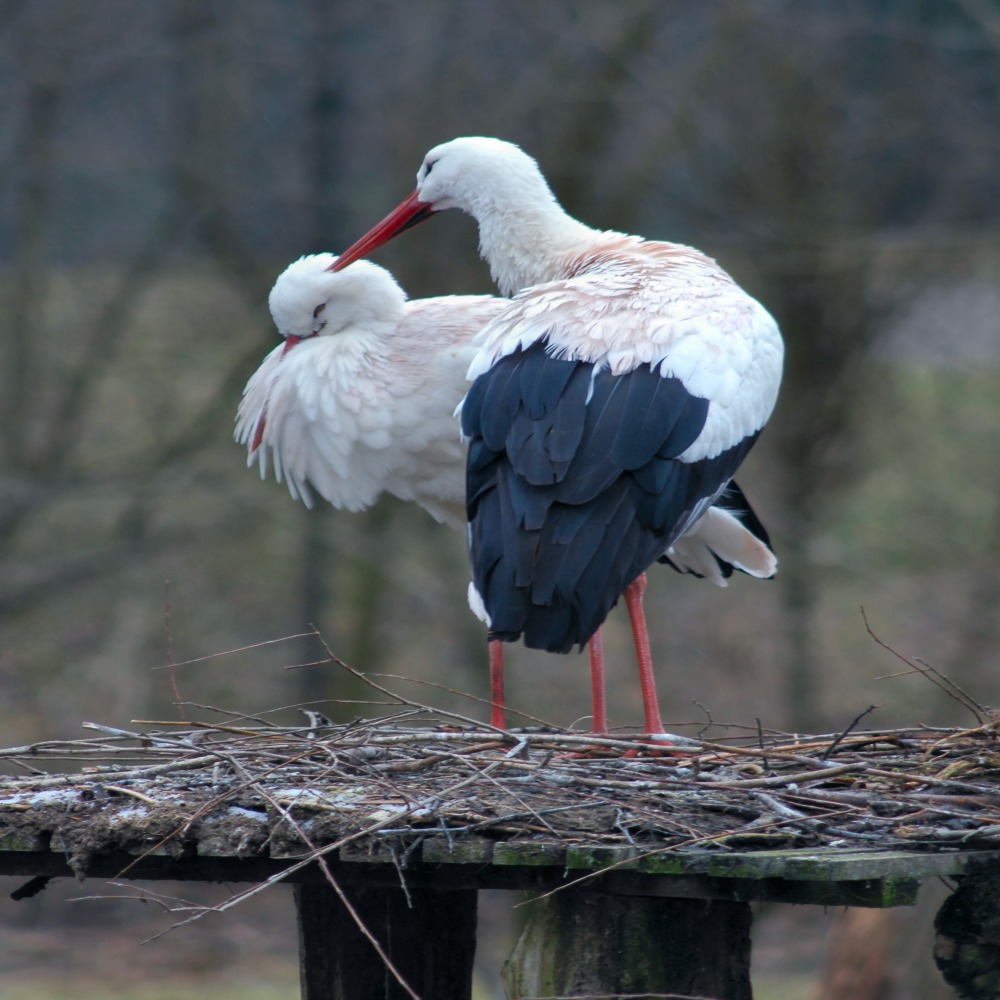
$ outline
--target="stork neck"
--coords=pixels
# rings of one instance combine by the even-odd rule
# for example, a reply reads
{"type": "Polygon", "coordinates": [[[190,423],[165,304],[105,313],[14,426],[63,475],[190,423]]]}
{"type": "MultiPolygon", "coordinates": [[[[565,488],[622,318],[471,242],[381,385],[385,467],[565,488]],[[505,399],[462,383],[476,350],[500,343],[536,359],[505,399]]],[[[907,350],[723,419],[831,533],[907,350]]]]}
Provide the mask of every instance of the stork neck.
{"type": "Polygon", "coordinates": [[[598,232],[569,216],[555,201],[544,204],[499,208],[493,205],[493,210],[476,216],[479,224],[480,253],[490,266],[491,273],[503,295],[511,295],[526,287],[563,277],[568,259],[598,237],[598,232]]]}

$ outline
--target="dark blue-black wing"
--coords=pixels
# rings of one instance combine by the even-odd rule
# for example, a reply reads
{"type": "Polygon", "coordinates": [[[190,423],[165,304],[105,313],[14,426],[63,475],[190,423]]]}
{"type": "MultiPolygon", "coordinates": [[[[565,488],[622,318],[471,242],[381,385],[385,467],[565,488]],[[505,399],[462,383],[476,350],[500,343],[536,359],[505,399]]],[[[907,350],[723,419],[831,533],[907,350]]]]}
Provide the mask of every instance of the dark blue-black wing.
{"type": "Polygon", "coordinates": [[[686,463],[678,459],[697,439],[705,425],[710,401],[690,394],[680,379],[663,376],[646,364],[619,376],[585,361],[554,357],[541,341],[505,357],[473,382],[462,409],[463,433],[470,439],[466,479],[472,578],[490,617],[491,636],[505,641],[522,637],[529,647],[561,652],[585,643],[599,627],[628,584],[665,552],[672,542],[716,499],[753,443],[755,434],[712,458],[686,463]]]}

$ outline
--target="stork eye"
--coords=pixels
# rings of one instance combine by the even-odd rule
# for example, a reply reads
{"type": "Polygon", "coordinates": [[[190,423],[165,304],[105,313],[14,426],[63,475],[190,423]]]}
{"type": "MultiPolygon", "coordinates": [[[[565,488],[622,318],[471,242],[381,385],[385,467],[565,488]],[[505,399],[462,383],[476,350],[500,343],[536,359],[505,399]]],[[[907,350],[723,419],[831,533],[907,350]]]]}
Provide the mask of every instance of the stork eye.
{"type": "Polygon", "coordinates": [[[438,160],[429,161],[425,161],[424,170],[424,178],[426,178],[431,172],[434,166],[438,160]]]}
{"type": "Polygon", "coordinates": [[[326,303],[320,303],[314,310],[312,315],[314,319],[318,318],[325,310],[326,306],[326,303]]]}

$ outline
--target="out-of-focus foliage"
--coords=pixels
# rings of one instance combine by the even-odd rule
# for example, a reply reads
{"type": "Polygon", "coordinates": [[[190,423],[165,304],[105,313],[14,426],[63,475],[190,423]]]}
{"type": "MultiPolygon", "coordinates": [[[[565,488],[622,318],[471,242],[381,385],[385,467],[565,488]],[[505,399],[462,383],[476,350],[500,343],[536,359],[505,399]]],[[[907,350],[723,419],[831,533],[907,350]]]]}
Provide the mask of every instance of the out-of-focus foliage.
{"type": "MultiPolygon", "coordinates": [[[[667,719],[838,729],[873,701],[884,705],[879,723],[953,718],[954,706],[921,679],[875,681],[898,665],[865,634],[859,605],[884,639],[947,670],[989,702],[986,668],[996,659],[1000,505],[997,501],[1000,339],[995,317],[1000,243],[1000,19],[982,2],[715,0],[704,2],[386,3],[42,0],[0,4],[0,452],[0,672],[9,742],[76,733],[80,720],[176,716],[167,672],[150,668],[318,629],[349,663],[485,694],[482,630],[466,609],[463,542],[416,510],[389,502],[364,515],[304,510],[276,483],[260,484],[229,437],[241,385],[274,340],[265,301],[273,276],[299,253],[343,247],[407,193],[425,149],[456,134],[499,134],[534,153],[566,206],[587,222],[695,244],[717,257],[778,316],[788,340],[788,372],[779,409],[740,478],[770,530],[782,564],[774,584],[739,579],[726,591],[656,570],[648,595],[667,719]]],[[[359,693],[328,667],[281,668],[322,656],[318,642],[274,644],[177,668],[182,698],[250,712],[359,693]]],[[[379,253],[413,295],[490,290],[470,221],[450,212],[379,253]]],[[[584,659],[512,653],[510,702],[563,725],[588,712],[584,659]]],[[[612,721],[638,722],[638,696],[624,624],[614,615],[607,634],[616,674],[612,721]]],[[[482,708],[434,689],[407,687],[415,698],[481,715],[482,708]]]]}

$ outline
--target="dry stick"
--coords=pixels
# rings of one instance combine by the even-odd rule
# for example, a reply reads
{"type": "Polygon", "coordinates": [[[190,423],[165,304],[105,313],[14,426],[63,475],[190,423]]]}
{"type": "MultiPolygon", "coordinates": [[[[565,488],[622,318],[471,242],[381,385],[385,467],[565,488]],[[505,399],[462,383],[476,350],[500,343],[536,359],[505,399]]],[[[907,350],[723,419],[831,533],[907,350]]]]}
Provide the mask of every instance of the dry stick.
{"type": "MultiPolygon", "coordinates": [[[[367,675],[405,681],[424,686],[473,701],[486,706],[492,706],[490,699],[485,698],[435,682],[422,679],[383,673],[367,675]]],[[[507,706],[507,712],[530,722],[556,730],[562,728],[553,723],[528,714],[520,710],[507,706]]]]}
{"type": "Polygon", "coordinates": [[[762,726],[760,718],[758,716],[755,721],[756,721],[758,736],[758,744],[762,754],[764,768],[769,770],[770,766],[768,762],[768,757],[764,747],[762,726]]]}
{"type": "Polygon", "coordinates": [[[323,666],[329,664],[329,660],[326,656],[317,660],[299,663],[284,665],[283,670],[294,670],[308,668],[308,667],[323,666]]]}
{"type": "MultiPolygon", "coordinates": [[[[244,720],[250,722],[258,722],[263,726],[276,727],[275,723],[269,721],[264,717],[285,709],[282,708],[273,709],[258,715],[248,714],[244,712],[238,712],[203,703],[187,701],[184,706],[211,712],[237,720],[244,720]]],[[[143,724],[146,720],[131,720],[135,724],[143,724]]]]}
{"type": "Polygon", "coordinates": [[[829,746],[823,753],[820,758],[822,760],[827,760],[835,749],[859,723],[865,716],[876,710],[878,706],[871,705],[856,717],[829,746]]]}
{"type": "Polygon", "coordinates": [[[166,646],[167,665],[169,669],[169,678],[174,697],[174,701],[179,710],[181,720],[185,721],[186,717],[177,682],[176,667],[174,660],[174,654],[172,632],[172,606],[170,596],[170,580],[167,576],[164,585],[164,627],[166,646]]]}
{"type": "Polygon", "coordinates": [[[116,785],[106,784],[103,786],[106,791],[113,792],[139,800],[154,806],[159,806],[162,804],[151,797],[132,789],[116,785]]]}
{"type": "Polygon", "coordinates": [[[974,715],[980,724],[985,724],[985,709],[952,680],[935,669],[927,665],[919,665],[895,650],[875,634],[868,621],[864,608],[860,607],[861,613],[867,633],[876,643],[909,667],[911,671],[915,672],[925,677],[948,696],[974,715]]]}
{"type": "Polygon", "coordinates": [[[151,668],[153,670],[171,669],[177,667],[203,662],[219,657],[246,651],[317,634],[313,631],[283,637],[271,640],[267,640],[241,647],[214,653],[184,661],[159,665],[151,668]]]}
{"type": "Polygon", "coordinates": [[[169,896],[146,887],[137,888],[134,883],[121,883],[109,879],[107,886],[129,890],[123,895],[113,895],[97,894],[80,897],[72,897],[67,900],[73,902],[104,900],[134,899],[144,903],[154,903],[167,913],[175,913],[187,910],[197,910],[202,908],[204,904],[198,904],[180,897],[169,896]]]}
{"type": "Polygon", "coordinates": [[[319,856],[317,861],[329,883],[362,934],[368,939],[388,970],[413,1000],[421,1000],[392,962],[377,939],[368,928],[348,898],[331,872],[325,857],[319,856]]]}

